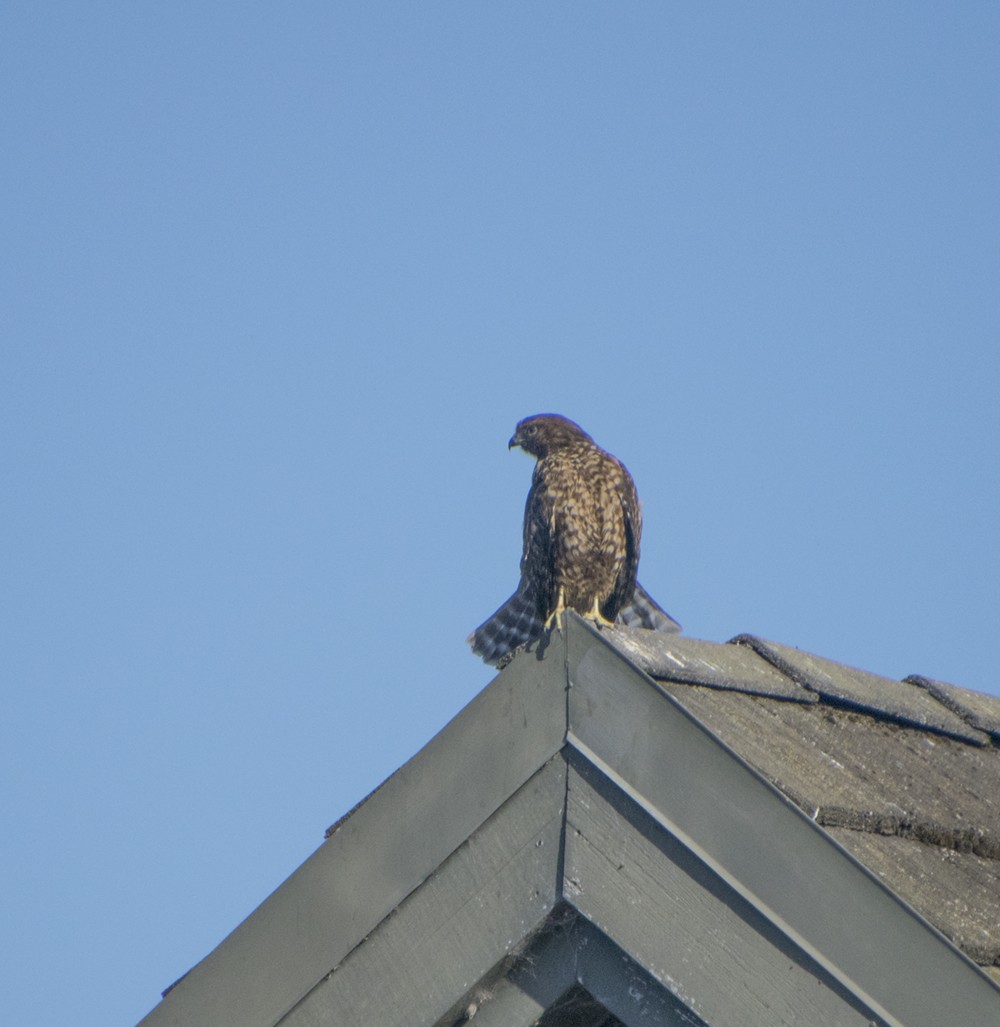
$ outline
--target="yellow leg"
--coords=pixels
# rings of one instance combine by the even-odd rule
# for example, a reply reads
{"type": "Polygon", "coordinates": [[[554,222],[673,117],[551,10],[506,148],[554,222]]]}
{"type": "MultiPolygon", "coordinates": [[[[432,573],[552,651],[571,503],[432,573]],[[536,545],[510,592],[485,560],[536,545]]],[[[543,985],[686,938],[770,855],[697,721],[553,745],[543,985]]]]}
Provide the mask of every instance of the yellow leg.
{"type": "MultiPolygon", "coordinates": [[[[566,607],[564,590],[560,587],[555,608],[546,620],[544,626],[545,630],[550,630],[554,627],[558,630],[562,630],[566,607]]],[[[599,598],[595,597],[590,609],[584,617],[599,626],[613,626],[612,622],[606,619],[601,612],[599,598]]]]}
{"type": "Polygon", "coordinates": [[[545,630],[550,630],[554,626],[561,631],[563,624],[563,615],[565,611],[565,600],[564,589],[560,588],[557,596],[557,600],[555,608],[546,620],[544,626],[545,630]]]}
{"type": "Polygon", "coordinates": [[[599,626],[611,626],[612,622],[606,619],[601,612],[599,598],[595,596],[591,609],[586,615],[586,618],[592,621],[599,626]]]}

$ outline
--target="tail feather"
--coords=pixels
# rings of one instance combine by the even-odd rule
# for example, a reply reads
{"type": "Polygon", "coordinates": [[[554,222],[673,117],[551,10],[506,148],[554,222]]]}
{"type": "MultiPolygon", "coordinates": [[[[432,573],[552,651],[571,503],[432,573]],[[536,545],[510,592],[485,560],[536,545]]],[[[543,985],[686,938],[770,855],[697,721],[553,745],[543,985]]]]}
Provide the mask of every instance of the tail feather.
{"type": "Polygon", "coordinates": [[[468,636],[467,641],[475,654],[480,656],[487,663],[495,665],[507,654],[520,646],[541,636],[544,624],[538,613],[534,599],[524,591],[518,590],[496,612],[468,636]]]}
{"type": "Polygon", "coordinates": [[[642,586],[637,581],[632,601],[619,612],[616,622],[628,627],[635,627],[670,633],[680,633],[681,625],[668,614],[653,600],[642,586]]]}
{"type": "MultiPolygon", "coordinates": [[[[490,665],[496,665],[515,649],[542,636],[544,625],[533,598],[526,591],[518,590],[496,612],[468,636],[467,641],[474,653],[490,665]]],[[[619,612],[615,622],[624,626],[641,628],[670,633],[681,632],[681,625],[667,614],[649,595],[642,586],[637,583],[631,602],[619,612]]]]}

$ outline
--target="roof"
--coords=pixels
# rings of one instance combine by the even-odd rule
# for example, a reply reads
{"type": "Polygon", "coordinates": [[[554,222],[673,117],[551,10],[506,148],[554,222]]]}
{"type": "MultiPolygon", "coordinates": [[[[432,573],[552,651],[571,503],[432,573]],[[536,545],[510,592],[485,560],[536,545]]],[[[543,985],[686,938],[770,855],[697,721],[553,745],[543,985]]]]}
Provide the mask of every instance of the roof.
{"type": "Polygon", "coordinates": [[[739,636],[726,645],[632,631],[616,633],[615,643],[692,713],[975,961],[1000,979],[1000,698],[914,675],[898,682],[752,636],[739,636]]]}
{"type": "Polygon", "coordinates": [[[982,970],[1000,959],[997,871],[1000,836],[1000,701],[920,677],[895,682],[747,635],[725,645],[630,629],[596,630],[570,614],[565,630],[518,657],[417,755],[330,830],[325,844],[151,1011],[142,1026],[314,1027],[323,1024],[609,1027],[616,1024],[922,1024],[996,1022],[1000,1017],[1000,989],[982,970]]]}

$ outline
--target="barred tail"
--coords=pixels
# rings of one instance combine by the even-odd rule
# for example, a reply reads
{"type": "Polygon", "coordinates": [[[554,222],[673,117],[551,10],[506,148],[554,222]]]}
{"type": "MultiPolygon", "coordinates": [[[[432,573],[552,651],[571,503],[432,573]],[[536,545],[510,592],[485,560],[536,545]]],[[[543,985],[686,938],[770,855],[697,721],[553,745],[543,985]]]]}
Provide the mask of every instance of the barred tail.
{"type": "Polygon", "coordinates": [[[619,612],[616,622],[628,627],[644,628],[669,633],[678,633],[682,630],[680,624],[667,614],[649,595],[637,581],[631,602],[619,612]]]}
{"type": "MultiPolygon", "coordinates": [[[[466,640],[474,652],[488,664],[495,665],[505,662],[504,657],[526,643],[541,638],[544,625],[533,598],[526,592],[520,590],[513,595],[488,619],[471,633],[466,640]]],[[[641,628],[670,633],[681,632],[681,625],[667,614],[637,582],[631,602],[619,612],[616,622],[627,627],[641,628]]]]}
{"type": "Polygon", "coordinates": [[[481,656],[486,663],[496,665],[508,654],[520,646],[541,636],[544,624],[538,613],[534,599],[520,589],[506,601],[496,612],[468,636],[467,641],[475,654],[481,656]]]}

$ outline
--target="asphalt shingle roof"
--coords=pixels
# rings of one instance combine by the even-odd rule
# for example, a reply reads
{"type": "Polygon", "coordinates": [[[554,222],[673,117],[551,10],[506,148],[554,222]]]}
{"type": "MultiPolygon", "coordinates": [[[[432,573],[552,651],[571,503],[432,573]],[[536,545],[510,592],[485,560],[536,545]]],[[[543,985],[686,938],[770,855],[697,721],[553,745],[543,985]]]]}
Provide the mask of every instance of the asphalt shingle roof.
{"type": "Polygon", "coordinates": [[[1000,698],[914,675],[899,682],[745,634],[723,644],[635,630],[613,629],[604,635],[687,709],[975,961],[1000,981],[1000,698]]]}

